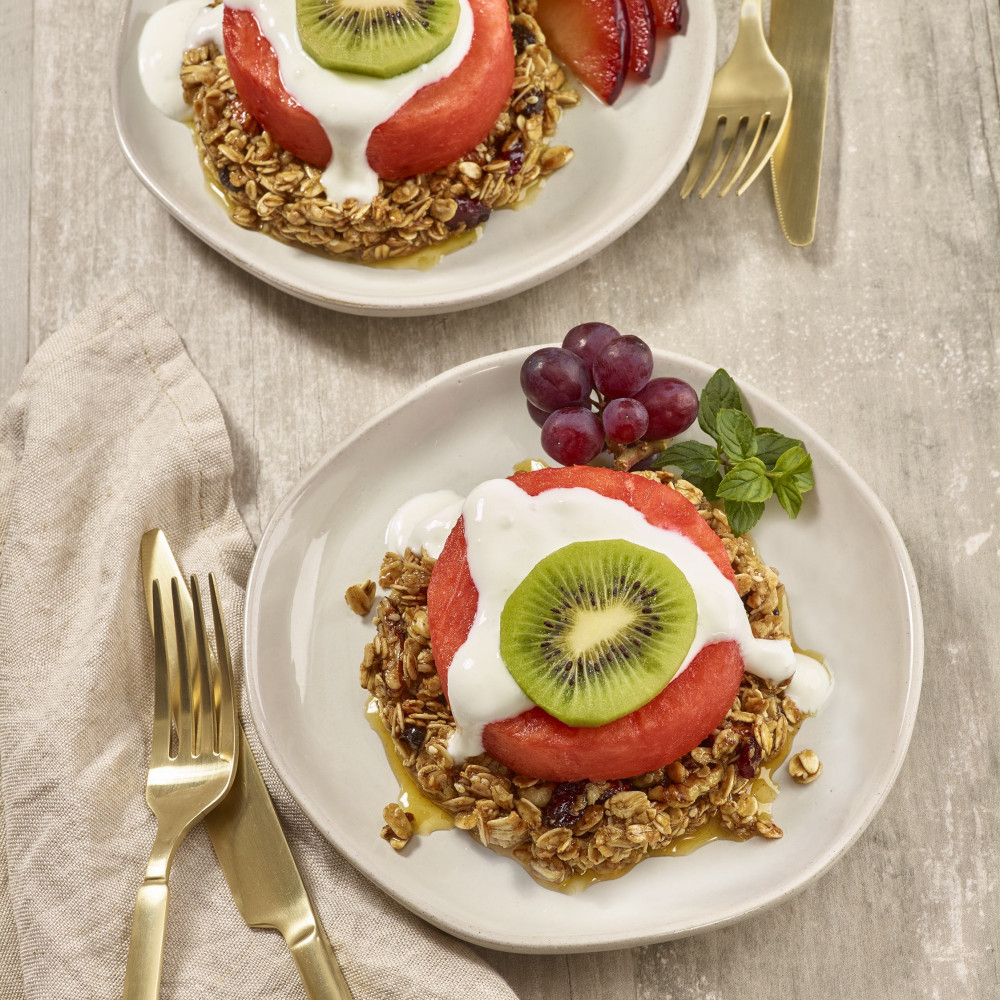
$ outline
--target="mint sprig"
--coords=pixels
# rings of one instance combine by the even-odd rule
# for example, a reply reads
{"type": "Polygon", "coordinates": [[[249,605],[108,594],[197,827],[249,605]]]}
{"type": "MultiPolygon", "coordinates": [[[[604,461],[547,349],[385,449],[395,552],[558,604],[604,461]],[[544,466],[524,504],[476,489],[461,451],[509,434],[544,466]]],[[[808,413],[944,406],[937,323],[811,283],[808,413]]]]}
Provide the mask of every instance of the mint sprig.
{"type": "Polygon", "coordinates": [[[796,518],[801,510],[804,494],[814,488],[811,457],[800,440],[786,436],[770,427],[756,427],[746,411],[737,384],[721,367],[709,380],[699,399],[698,425],[714,440],[715,446],[694,440],[673,443],[652,462],[654,468],[673,467],[679,469],[686,479],[699,488],[710,501],[721,501],[732,531],[738,536],[752,529],[762,516],[766,501],[774,495],[790,518],[796,518]]]}

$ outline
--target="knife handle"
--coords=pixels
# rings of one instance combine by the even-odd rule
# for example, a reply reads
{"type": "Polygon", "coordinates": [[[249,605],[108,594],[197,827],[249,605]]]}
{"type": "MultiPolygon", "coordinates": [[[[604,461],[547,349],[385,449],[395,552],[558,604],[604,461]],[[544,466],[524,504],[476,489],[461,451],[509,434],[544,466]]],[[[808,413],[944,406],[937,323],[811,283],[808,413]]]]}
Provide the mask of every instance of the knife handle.
{"type": "Polygon", "coordinates": [[[290,950],[306,990],[309,1000],[353,1000],[352,994],[326,936],[317,920],[308,933],[288,942],[290,950]]]}
{"type": "Polygon", "coordinates": [[[169,896],[169,888],[164,878],[146,878],[137,893],[123,991],[124,1000],[155,1000],[159,993],[169,896]]]}

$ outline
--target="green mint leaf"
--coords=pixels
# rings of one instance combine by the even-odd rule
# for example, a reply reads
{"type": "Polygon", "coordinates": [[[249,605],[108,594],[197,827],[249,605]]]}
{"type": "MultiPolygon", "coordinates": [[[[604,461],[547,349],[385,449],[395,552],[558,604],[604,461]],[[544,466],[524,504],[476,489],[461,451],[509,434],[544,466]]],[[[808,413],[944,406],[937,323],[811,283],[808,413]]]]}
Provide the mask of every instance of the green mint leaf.
{"type": "Polygon", "coordinates": [[[790,518],[795,519],[798,515],[802,505],[802,495],[798,488],[792,483],[782,481],[775,484],[774,491],[780,504],[790,518]]]}
{"type": "Polygon", "coordinates": [[[714,501],[717,497],[716,491],[722,477],[719,455],[715,447],[698,441],[680,441],[672,444],[655,458],[651,464],[653,468],[662,468],[669,466],[679,469],[683,477],[701,490],[709,501],[714,501]]]}
{"type": "Polygon", "coordinates": [[[813,488],[812,459],[801,445],[795,445],[783,452],[775,462],[773,471],[769,475],[774,485],[774,490],[780,504],[791,518],[796,518],[801,510],[803,493],[813,488]]]}
{"type": "Polygon", "coordinates": [[[773,466],[772,475],[777,481],[790,482],[797,476],[808,475],[811,479],[812,458],[801,445],[794,445],[781,454],[773,466]]]}
{"type": "Polygon", "coordinates": [[[733,531],[739,536],[752,528],[762,516],[766,500],[774,494],[791,519],[797,517],[802,507],[803,495],[814,488],[812,460],[801,440],[789,437],[770,427],[754,427],[752,419],[744,408],[741,394],[735,382],[724,369],[720,368],[710,378],[699,398],[698,425],[719,444],[716,450],[690,442],[683,443],[691,450],[674,451],[674,445],[656,460],[654,467],[669,465],[679,468],[686,479],[701,489],[709,500],[722,500],[733,531]]]}
{"type": "Polygon", "coordinates": [[[752,457],[733,467],[723,478],[717,490],[718,496],[724,499],[752,503],[761,503],[769,498],[774,491],[764,463],[758,458],[752,457]]]}
{"type": "Polygon", "coordinates": [[[720,469],[718,452],[713,446],[697,441],[686,440],[674,443],[657,456],[651,464],[654,469],[670,466],[680,469],[687,479],[692,476],[708,478],[719,473],[720,469]]]}
{"type": "Polygon", "coordinates": [[[802,441],[790,438],[770,428],[762,428],[758,427],[755,432],[757,448],[756,454],[765,464],[769,469],[773,468],[779,457],[789,449],[796,446],[802,447],[802,441]]]}
{"type": "Polygon", "coordinates": [[[744,534],[755,526],[764,512],[765,505],[761,502],[746,502],[727,500],[725,504],[725,510],[730,528],[736,536],[744,534]]]}
{"type": "Polygon", "coordinates": [[[757,444],[753,423],[749,416],[741,410],[725,408],[716,413],[716,436],[725,454],[734,462],[740,462],[752,457],[757,453],[757,444]]]}
{"type": "Polygon", "coordinates": [[[720,368],[711,377],[702,392],[699,401],[698,422],[703,431],[717,439],[716,426],[717,415],[720,410],[725,409],[743,410],[741,395],[734,381],[725,370],[720,368]]]}
{"type": "Polygon", "coordinates": [[[809,471],[795,474],[792,479],[792,482],[798,491],[802,494],[813,489],[815,484],[813,473],[810,469],[809,471]]]}

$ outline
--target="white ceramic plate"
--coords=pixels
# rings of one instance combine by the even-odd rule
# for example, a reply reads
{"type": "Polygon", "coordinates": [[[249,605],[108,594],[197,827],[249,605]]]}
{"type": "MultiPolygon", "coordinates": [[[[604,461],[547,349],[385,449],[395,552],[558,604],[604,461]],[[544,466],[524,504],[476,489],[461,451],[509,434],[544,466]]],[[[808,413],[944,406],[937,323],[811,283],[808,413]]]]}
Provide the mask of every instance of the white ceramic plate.
{"type": "Polygon", "coordinates": [[[524,210],[495,212],[478,243],[450,255],[430,271],[372,268],[332,261],[235,226],[205,180],[189,127],[160,115],[147,100],[138,76],[136,49],[143,25],[164,0],[127,0],[120,29],[112,97],[117,134],[127,159],[139,177],[181,223],[231,261],[279,289],[322,306],[358,314],[413,315],[445,312],[485,304],[530,288],[573,267],[621,235],[651,209],[680,173],[698,135],[715,68],[716,22],[713,0],[688,0],[689,20],[685,35],[670,39],[666,59],[661,52],[654,80],[645,86],[629,84],[614,108],[608,108],[584,91],[582,105],[564,114],[556,141],[574,147],[576,159],[548,182],[536,200],[524,210]]]}
{"type": "MultiPolygon", "coordinates": [[[[527,351],[513,351],[466,364],[436,378],[378,417],[325,457],[285,498],[263,536],[250,578],[246,609],[246,668],[251,708],[263,745],[282,779],[318,828],[368,877],[411,910],[458,937],[498,949],[527,952],[562,952],[623,947],[668,939],[733,922],[787,897],[821,873],[856,839],[879,808],[899,771],[914,721],[922,671],[922,627],[915,578],[902,541],[880,502],[834,452],[799,420],[746,385],[741,388],[757,421],[803,439],[813,455],[817,486],[794,523],[775,505],[753,532],[766,559],[778,568],[788,589],[798,642],[825,653],[837,679],[832,700],[819,717],[805,721],[798,746],[816,748],[825,765],[820,781],[802,788],[785,776],[773,815],[786,834],[781,841],[715,842],[684,858],[649,858],[628,874],[570,897],[538,886],[517,864],[494,854],[457,829],[419,838],[398,855],[379,836],[383,807],[399,793],[380,741],[363,716],[367,695],[358,685],[358,668],[371,625],[348,610],[343,595],[348,586],[378,576],[386,524],[400,503],[421,492],[445,488],[465,493],[480,481],[508,474],[516,461],[539,453],[538,430],[526,415],[516,376],[527,351]]],[[[671,373],[701,388],[712,370],[688,359],[656,351],[656,373],[671,373]]]]}

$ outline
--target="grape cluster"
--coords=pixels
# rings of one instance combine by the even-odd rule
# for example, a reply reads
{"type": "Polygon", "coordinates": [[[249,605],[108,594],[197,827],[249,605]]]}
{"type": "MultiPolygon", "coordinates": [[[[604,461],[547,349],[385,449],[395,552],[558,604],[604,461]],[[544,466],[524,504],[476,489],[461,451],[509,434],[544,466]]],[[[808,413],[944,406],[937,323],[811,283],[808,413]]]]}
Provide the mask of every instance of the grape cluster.
{"type": "Polygon", "coordinates": [[[520,382],[531,418],[541,427],[541,444],[547,454],[562,465],[587,464],[606,449],[619,456],[629,448],[640,458],[643,443],[650,445],[647,454],[656,451],[655,444],[680,433],[693,423],[698,413],[698,396],[693,388],[683,380],[667,377],[652,378],[653,360],[651,349],[640,337],[620,334],[614,327],[597,321],[574,326],[566,335],[560,348],[548,347],[534,351],[521,366],[520,382]]]}

